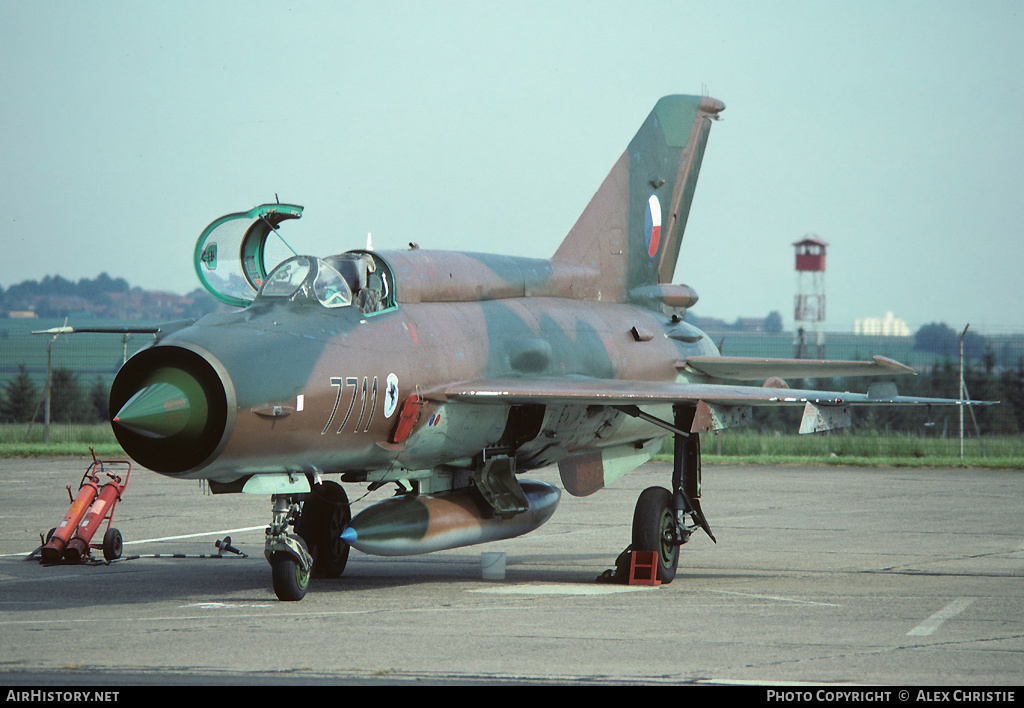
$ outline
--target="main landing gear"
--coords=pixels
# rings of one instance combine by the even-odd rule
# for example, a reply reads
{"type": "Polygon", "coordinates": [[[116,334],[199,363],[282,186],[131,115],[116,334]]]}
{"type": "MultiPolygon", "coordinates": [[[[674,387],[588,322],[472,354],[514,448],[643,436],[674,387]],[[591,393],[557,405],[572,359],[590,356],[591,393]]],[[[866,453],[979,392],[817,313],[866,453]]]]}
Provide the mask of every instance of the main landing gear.
{"type": "Polygon", "coordinates": [[[272,495],[273,519],[267,531],[265,555],[272,568],[272,580],[275,593],[281,601],[298,601],[304,597],[311,576],[335,578],[343,574],[351,548],[339,537],[352,518],[347,496],[341,485],[335,482],[326,481],[312,486],[312,491],[304,495],[272,495]],[[295,533],[288,532],[289,525],[295,528],[295,533]]]}
{"type": "Polygon", "coordinates": [[[680,546],[686,543],[697,528],[702,528],[714,542],[714,537],[700,507],[700,442],[698,433],[683,434],[691,425],[695,409],[687,406],[675,406],[675,425],[672,491],[661,487],[651,487],[644,490],[638,498],[634,512],[632,532],[632,551],[658,552],[658,579],[665,585],[674,579],[678,564],[680,546]],[[686,514],[691,517],[693,524],[685,525],[686,514]]]}

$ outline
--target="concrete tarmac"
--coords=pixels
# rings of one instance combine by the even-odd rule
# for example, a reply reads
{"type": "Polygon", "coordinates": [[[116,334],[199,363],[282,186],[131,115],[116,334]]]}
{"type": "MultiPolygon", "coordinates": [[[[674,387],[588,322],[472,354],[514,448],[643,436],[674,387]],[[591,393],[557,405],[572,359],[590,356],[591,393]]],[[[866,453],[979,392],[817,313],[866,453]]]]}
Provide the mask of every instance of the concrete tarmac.
{"type": "MultiPolygon", "coordinates": [[[[678,576],[669,586],[606,585],[594,581],[629,543],[633,506],[642,488],[670,483],[670,465],[650,463],[589,498],[564,495],[551,522],[522,538],[420,556],[384,559],[353,552],[344,576],[336,580],[313,580],[303,602],[278,602],[263,553],[264,528],[271,518],[269,497],[207,494],[198,482],[180,482],[136,468],[113,520],[125,541],[122,560],[71,565],[46,566],[26,558],[40,543],[39,535],[60,522],[90,460],[80,459],[0,459],[0,685],[485,684],[700,684],[938,686],[1018,686],[1024,673],[1024,474],[1014,471],[705,465],[702,503],[718,544],[699,531],[683,549],[678,576]],[[505,579],[483,580],[481,552],[506,553],[505,579]],[[227,536],[245,556],[218,555],[214,542],[227,536]]],[[[345,485],[356,511],[393,493],[387,488],[362,498],[362,486],[345,485]]],[[[556,470],[545,470],[529,476],[558,484],[556,470]]]]}

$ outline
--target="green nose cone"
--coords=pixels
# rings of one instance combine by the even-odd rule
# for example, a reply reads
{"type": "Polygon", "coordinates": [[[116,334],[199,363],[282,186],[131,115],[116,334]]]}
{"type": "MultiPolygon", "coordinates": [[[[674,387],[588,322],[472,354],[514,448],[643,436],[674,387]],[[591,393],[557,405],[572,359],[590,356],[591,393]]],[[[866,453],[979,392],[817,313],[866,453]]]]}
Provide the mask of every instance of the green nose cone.
{"type": "Polygon", "coordinates": [[[191,402],[184,392],[173,384],[161,382],[145,386],[129,399],[113,419],[114,423],[148,437],[161,438],[171,437],[185,429],[189,421],[191,409],[191,402]]]}
{"type": "Polygon", "coordinates": [[[184,432],[191,432],[202,428],[206,421],[207,412],[206,399],[198,382],[185,372],[170,367],[158,370],[121,408],[113,418],[113,423],[141,435],[152,438],[170,438],[184,432]]]}

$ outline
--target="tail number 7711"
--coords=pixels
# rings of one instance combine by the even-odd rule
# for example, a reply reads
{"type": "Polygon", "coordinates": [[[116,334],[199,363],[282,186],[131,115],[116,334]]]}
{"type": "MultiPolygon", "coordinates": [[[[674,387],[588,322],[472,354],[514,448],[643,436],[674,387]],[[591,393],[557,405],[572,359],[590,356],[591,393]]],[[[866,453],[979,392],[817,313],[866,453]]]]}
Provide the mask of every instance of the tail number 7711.
{"type": "Polygon", "coordinates": [[[357,399],[359,400],[359,413],[350,432],[356,433],[367,432],[372,422],[377,404],[378,394],[378,377],[374,376],[372,380],[372,388],[368,377],[364,376],[361,381],[358,377],[330,377],[330,385],[338,389],[336,399],[329,418],[323,429],[321,434],[326,434],[331,427],[341,406],[347,390],[351,389],[347,409],[343,418],[335,433],[341,433],[348,425],[354,411],[357,399]],[[369,401],[369,414],[367,415],[367,405],[369,401]]]}

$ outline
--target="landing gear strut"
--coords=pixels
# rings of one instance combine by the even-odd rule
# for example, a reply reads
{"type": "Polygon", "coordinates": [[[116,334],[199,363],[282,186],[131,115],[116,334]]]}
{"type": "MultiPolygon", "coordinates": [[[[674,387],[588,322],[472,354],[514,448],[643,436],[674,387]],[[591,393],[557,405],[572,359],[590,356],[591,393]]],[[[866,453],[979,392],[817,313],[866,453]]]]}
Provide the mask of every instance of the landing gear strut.
{"type": "MultiPolygon", "coordinates": [[[[700,506],[701,464],[700,439],[697,433],[686,435],[677,433],[674,438],[674,451],[672,483],[673,487],[673,506],[680,515],[690,514],[694,522],[704,530],[712,540],[717,543],[712,533],[700,506]]],[[[693,406],[684,406],[676,405],[674,409],[676,429],[689,430],[697,409],[693,406]]]]}

